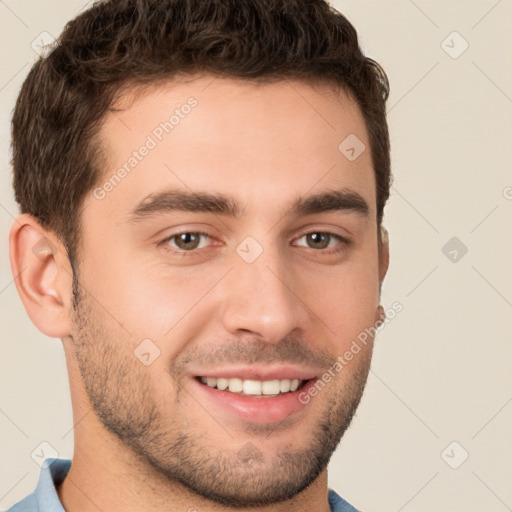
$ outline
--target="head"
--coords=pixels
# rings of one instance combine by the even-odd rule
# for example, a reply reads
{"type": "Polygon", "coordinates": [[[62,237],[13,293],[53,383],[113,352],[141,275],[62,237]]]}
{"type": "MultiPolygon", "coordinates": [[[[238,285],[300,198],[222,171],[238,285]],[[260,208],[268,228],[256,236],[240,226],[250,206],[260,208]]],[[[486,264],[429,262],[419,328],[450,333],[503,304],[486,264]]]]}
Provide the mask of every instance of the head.
{"type": "Polygon", "coordinates": [[[340,359],[358,335],[381,319],[380,289],[388,264],[387,240],[380,235],[390,184],[389,139],[385,111],[389,83],[379,64],[362,55],[353,25],[322,1],[237,0],[213,3],[196,0],[125,0],[99,2],[68,24],[53,51],[34,65],[22,88],[13,116],[12,137],[15,196],[23,213],[11,232],[11,259],[14,271],[30,266],[17,280],[18,291],[32,320],[43,333],[63,339],[72,379],[72,394],[90,404],[106,435],[115,437],[151,471],[206,498],[226,505],[247,506],[282,501],[302,491],[322,473],[360,403],[371,360],[373,339],[368,340],[353,359],[340,367],[340,359]],[[265,399],[235,395],[238,384],[250,395],[262,384],[270,395],[297,378],[301,389],[265,399]],[[332,378],[320,389],[318,383],[329,370],[332,378]]]}

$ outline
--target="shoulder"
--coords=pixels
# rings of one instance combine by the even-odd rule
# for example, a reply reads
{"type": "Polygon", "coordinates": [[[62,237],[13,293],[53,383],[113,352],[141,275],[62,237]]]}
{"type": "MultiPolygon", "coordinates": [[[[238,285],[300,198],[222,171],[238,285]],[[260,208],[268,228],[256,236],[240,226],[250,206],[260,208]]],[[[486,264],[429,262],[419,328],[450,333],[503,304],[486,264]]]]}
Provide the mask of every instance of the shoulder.
{"type": "Polygon", "coordinates": [[[32,493],[11,507],[5,512],[39,512],[39,509],[36,497],[35,497],[34,493],[32,493]]]}
{"type": "Polygon", "coordinates": [[[56,488],[64,479],[71,465],[71,460],[66,459],[48,458],[43,462],[36,489],[30,494],[7,510],[6,512],[45,512],[50,510],[53,512],[65,512],[59,500],[56,488]]]}
{"type": "Polygon", "coordinates": [[[348,503],[342,498],[333,490],[329,488],[328,495],[329,503],[332,512],[359,512],[358,510],[348,503]]]}

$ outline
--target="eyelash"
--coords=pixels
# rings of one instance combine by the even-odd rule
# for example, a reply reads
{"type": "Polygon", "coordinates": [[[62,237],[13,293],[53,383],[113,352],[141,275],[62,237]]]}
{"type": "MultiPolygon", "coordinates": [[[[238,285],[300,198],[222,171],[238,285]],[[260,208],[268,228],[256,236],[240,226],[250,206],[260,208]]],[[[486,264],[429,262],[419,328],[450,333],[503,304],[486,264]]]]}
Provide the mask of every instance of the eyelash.
{"type": "MultiPolygon", "coordinates": [[[[327,254],[336,254],[352,246],[352,241],[338,234],[326,231],[314,231],[308,231],[300,235],[296,240],[298,240],[310,234],[319,234],[328,235],[329,237],[339,239],[340,244],[334,248],[326,249],[320,249],[308,248],[312,251],[327,254]]],[[[165,250],[177,255],[184,256],[188,254],[192,256],[197,254],[200,250],[205,248],[188,250],[173,248],[169,247],[168,242],[183,234],[192,234],[212,238],[208,233],[200,231],[183,231],[172,235],[159,242],[159,246],[163,246],[165,250]]]]}

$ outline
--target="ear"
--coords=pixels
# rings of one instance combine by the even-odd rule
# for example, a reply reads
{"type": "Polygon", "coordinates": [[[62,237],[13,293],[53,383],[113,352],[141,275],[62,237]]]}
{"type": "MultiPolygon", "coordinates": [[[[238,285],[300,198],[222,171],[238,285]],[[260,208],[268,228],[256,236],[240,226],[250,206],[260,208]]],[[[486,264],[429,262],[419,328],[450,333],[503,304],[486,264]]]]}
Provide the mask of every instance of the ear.
{"type": "MultiPolygon", "coordinates": [[[[387,272],[389,265],[389,235],[387,230],[384,226],[380,226],[380,235],[378,245],[379,286],[379,303],[380,301],[380,296],[382,288],[382,284],[387,272]]],[[[376,313],[375,322],[384,322],[386,315],[383,307],[379,304],[376,313]]]]}
{"type": "Polygon", "coordinates": [[[379,289],[381,289],[383,281],[387,273],[389,265],[389,234],[387,230],[384,226],[381,226],[380,231],[379,253],[379,289]]]}
{"type": "Polygon", "coordinates": [[[72,290],[72,271],[66,249],[55,234],[41,226],[35,218],[27,214],[22,214],[15,221],[11,227],[9,238],[9,254],[11,267],[18,293],[31,320],[42,333],[53,338],[62,338],[68,336],[71,331],[71,323],[70,319],[72,290]]]}

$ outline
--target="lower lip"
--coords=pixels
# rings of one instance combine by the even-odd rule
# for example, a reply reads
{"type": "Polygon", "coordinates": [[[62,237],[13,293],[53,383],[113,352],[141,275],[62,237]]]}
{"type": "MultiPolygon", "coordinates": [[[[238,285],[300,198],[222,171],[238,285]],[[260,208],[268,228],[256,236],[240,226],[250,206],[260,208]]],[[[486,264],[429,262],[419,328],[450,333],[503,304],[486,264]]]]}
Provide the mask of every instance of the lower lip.
{"type": "Polygon", "coordinates": [[[298,413],[303,410],[309,404],[304,404],[299,401],[299,394],[307,392],[308,388],[314,385],[316,379],[311,379],[303,386],[299,389],[293,392],[284,393],[277,396],[261,398],[257,398],[235,394],[228,391],[222,391],[203,384],[196,379],[192,377],[192,384],[196,386],[200,392],[205,394],[208,400],[219,406],[229,414],[234,415],[238,418],[249,422],[264,424],[282,421],[288,417],[298,413]]]}

